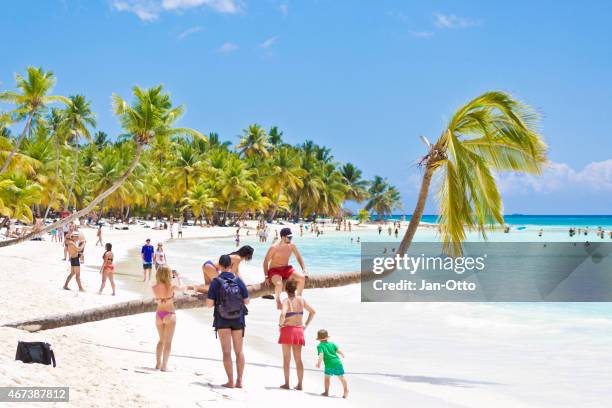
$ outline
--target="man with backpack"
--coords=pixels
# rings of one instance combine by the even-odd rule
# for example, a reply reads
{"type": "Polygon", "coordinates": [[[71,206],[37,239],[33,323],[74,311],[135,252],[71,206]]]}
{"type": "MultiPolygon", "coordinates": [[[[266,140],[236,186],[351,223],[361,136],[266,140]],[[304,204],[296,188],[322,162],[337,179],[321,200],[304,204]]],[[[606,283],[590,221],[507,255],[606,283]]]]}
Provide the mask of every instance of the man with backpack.
{"type": "Polygon", "coordinates": [[[248,312],[246,306],[249,302],[247,288],[243,281],[231,272],[231,256],[223,255],[219,258],[220,275],[212,280],[208,292],[207,307],[214,307],[214,317],[213,326],[219,338],[223,356],[223,363],[229,381],[222,386],[229,388],[242,388],[242,380],[245,362],[243,350],[243,341],[245,326],[245,316],[248,312]],[[235,354],[237,375],[234,383],[232,355],[232,348],[235,354]]]}

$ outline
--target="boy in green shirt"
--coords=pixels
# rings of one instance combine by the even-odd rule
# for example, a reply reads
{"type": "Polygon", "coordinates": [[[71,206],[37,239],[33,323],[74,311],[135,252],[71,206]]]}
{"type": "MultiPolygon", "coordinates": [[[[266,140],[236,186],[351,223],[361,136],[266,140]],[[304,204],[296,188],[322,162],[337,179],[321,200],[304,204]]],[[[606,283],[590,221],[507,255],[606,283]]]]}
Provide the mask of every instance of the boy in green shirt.
{"type": "Polygon", "coordinates": [[[339,379],[343,386],[343,398],[348,398],[348,387],[346,379],[344,377],[344,369],[341,361],[338,355],[344,358],[344,354],[339,349],[337,345],[328,341],[329,336],[327,330],[322,329],[317,332],[317,339],[320,343],[317,347],[318,359],[316,367],[320,368],[322,360],[324,362],[325,370],[324,384],[325,390],[321,395],[324,396],[329,396],[330,378],[334,375],[338,376],[339,379]]]}

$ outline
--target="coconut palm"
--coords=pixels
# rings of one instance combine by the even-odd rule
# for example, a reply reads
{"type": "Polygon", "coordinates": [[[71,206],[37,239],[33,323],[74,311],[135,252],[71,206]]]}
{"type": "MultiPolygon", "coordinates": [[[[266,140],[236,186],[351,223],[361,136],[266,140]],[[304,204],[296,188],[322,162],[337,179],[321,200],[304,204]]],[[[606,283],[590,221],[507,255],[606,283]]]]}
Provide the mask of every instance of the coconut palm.
{"type": "Polygon", "coordinates": [[[157,211],[158,216],[160,218],[164,209],[170,207],[170,203],[172,202],[173,192],[173,182],[170,176],[167,172],[154,172],[149,175],[145,181],[146,187],[146,194],[148,199],[153,205],[153,206],[157,211]]]}
{"type": "Polygon", "coordinates": [[[190,186],[190,179],[192,182],[202,169],[199,166],[201,159],[197,152],[190,143],[182,143],[184,144],[179,144],[174,156],[175,157],[171,165],[172,169],[171,172],[177,181],[180,188],[177,192],[180,196],[184,196],[188,193],[190,186]]]}
{"type": "Polygon", "coordinates": [[[375,176],[368,191],[370,197],[365,207],[366,211],[373,211],[377,213],[377,221],[381,222],[383,215],[390,215],[394,209],[400,209],[401,205],[400,195],[397,189],[389,184],[387,180],[379,176],[375,176]]]}
{"type": "Polygon", "coordinates": [[[32,222],[33,216],[31,207],[41,199],[42,195],[42,187],[37,183],[30,180],[23,174],[13,173],[6,179],[11,182],[5,184],[4,188],[0,189],[0,198],[4,206],[8,207],[8,217],[16,219],[25,222],[32,222]]]}
{"type": "Polygon", "coordinates": [[[94,134],[93,139],[94,144],[95,144],[98,149],[102,149],[109,144],[109,141],[108,134],[102,131],[99,131],[94,134]]]}
{"type": "Polygon", "coordinates": [[[466,239],[466,228],[476,230],[486,239],[486,226],[496,222],[503,224],[503,208],[493,171],[509,171],[539,174],[546,161],[546,146],[536,129],[538,117],[532,109],[503,92],[485,92],[457,110],[436,142],[428,147],[428,152],[421,161],[424,172],[417,203],[407,230],[398,249],[398,254],[404,254],[411,244],[424,210],[432,178],[436,173],[441,178],[437,194],[440,205],[438,221],[445,251],[451,254],[461,254],[461,243],[466,239]]]}
{"type": "MultiPolygon", "coordinates": [[[[182,114],[184,110],[183,106],[173,107],[168,94],[162,92],[162,85],[153,88],[145,89],[133,87],[134,103],[131,105],[117,95],[113,94],[113,108],[125,132],[132,136],[132,143],[135,144],[134,155],[130,164],[124,173],[106,190],[90,201],[86,207],[42,229],[43,233],[55,228],[58,228],[90,212],[99,203],[121,186],[137,166],[144,148],[157,135],[188,135],[196,137],[205,137],[200,133],[190,128],[177,128],[173,126],[176,121],[182,114]]],[[[35,234],[28,234],[18,238],[0,242],[0,247],[12,245],[29,239],[35,234]]]]}
{"type": "Polygon", "coordinates": [[[306,171],[302,169],[299,154],[295,149],[287,146],[283,146],[276,151],[269,164],[270,169],[265,184],[266,188],[276,197],[273,210],[269,219],[274,219],[281,199],[284,192],[294,192],[298,189],[303,187],[302,177],[306,176],[306,171]]]}
{"type": "Polygon", "coordinates": [[[253,171],[247,168],[246,164],[233,154],[226,162],[219,178],[218,182],[220,187],[220,191],[226,205],[221,223],[225,224],[232,202],[247,194],[250,189],[256,186],[252,178],[254,174],[253,171]]]}
{"type": "MultiPolygon", "coordinates": [[[[50,109],[50,111],[46,119],[46,124],[50,133],[50,136],[53,138],[55,146],[55,176],[54,185],[57,187],[51,191],[51,196],[43,219],[46,221],[50,210],[53,205],[57,204],[56,201],[57,190],[60,186],[60,147],[65,144],[66,140],[66,130],[65,132],[63,110],[55,107],[50,109]]],[[[61,199],[67,199],[64,195],[61,199]]]]}
{"type": "Polygon", "coordinates": [[[256,124],[248,125],[248,128],[243,130],[243,135],[239,143],[236,147],[241,154],[245,157],[259,156],[264,158],[270,156],[269,149],[273,148],[268,140],[268,136],[265,130],[260,126],[256,124]]]}
{"type": "MultiPolygon", "coordinates": [[[[29,174],[33,174],[35,172],[36,160],[31,158],[27,154],[23,154],[20,152],[14,153],[13,159],[7,169],[11,172],[17,172],[29,174]]],[[[0,159],[6,159],[11,153],[13,149],[13,145],[8,137],[0,135],[0,159]]]]}
{"type": "MultiPolygon", "coordinates": [[[[250,188],[246,193],[240,197],[237,207],[240,212],[241,210],[241,215],[238,219],[243,219],[248,213],[252,213],[255,218],[258,212],[263,215],[265,209],[269,208],[271,204],[271,200],[265,196],[263,191],[260,187],[256,186],[254,188],[250,188]]],[[[284,203],[280,201],[278,206],[282,206],[284,203]]]]}
{"type": "Polygon", "coordinates": [[[5,160],[0,171],[0,176],[6,171],[12,159],[19,149],[24,138],[30,133],[33,122],[36,118],[44,112],[48,104],[52,102],[61,102],[68,104],[69,100],[62,96],[47,95],[51,90],[55,83],[55,78],[52,72],[46,72],[41,68],[27,67],[27,78],[17,74],[15,75],[18,91],[6,91],[0,92],[0,101],[15,104],[16,107],[14,111],[16,120],[20,120],[25,119],[25,125],[12,150],[5,160]]]}
{"type": "Polygon", "coordinates": [[[368,193],[367,189],[368,185],[367,181],[362,179],[362,171],[351,163],[346,163],[339,169],[347,185],[347,189],[345,199],[354,201],[360,203],[364,201],[368,197],[368,193]]]}
{"type": "Polygon", "coordinates": [[[218,201],[213,196],[211,189],[204,185],[197,185],[191,189],[183,200],[184,204],[181,211],[191,210],[196,219],[200,219],[200,225],[203,226],[203,218],[206,218],[207,222],[210,218],[210,214],[214,208],[214,204],[218,201]]]}
{"type": "Polygon", "coordinates": [[[342,174],[337,170],[335,165],[331,163],[326,163],[321,165],[321,180],[324,187],[321,189],[319,199],[315,205],[316,211],[320,213],[336,216],[341,216],[342,205],[345,200],[348,188],[342,174]]]}
{"type": "Polygon", "coordinates": [[[79,137],[82,136],[88,140],[92,139],[88,127],[96,127],[95,115],[91,109],[91,101],[87,101],[83,95],[73,95],[69,97],[70,102],[63,113],[63,125],[68,132],[69,138],[72,142],[75,150],[72,179],[71,179],[66,202],[64,210],[68,210],[79,166],[79,153],[80,149],[79,142],[79,137]]]}
{"type": "Polygon", "coordinates": [[[54,175],[55,162],[54,158],[55,152],[55,148],[54,143],[50,135],[48,127],[40,124],[35,128],[33,136],[24,140],[21,149],[20,154],[27,157],[32,160],[33,173],[25,173],[33,181],[39,184],[42,188],[42,197],[34,206],[38,215],[42,212],[41,206],[45,206],[49,207],[53,204],[58,205],[57,198],[63,198],[59,181],[54,175]]]}
{"type": "Polygon", "coordinates": [[[208,145],[209,149],[213,149],[217,148],[223,150],[227,150],[228,147],[231,146],[231,142],[227,141],[221,141],[218,133],[214,132],[211,132],[208,136],[208,145]]]}
{"type": "Polygon", "coordinates": [[[275,126],[270,129],[270,130],[268,134],[268,139],[269,143],[274,147],[272,148],[276,148],[280,147],[283,143],[282,136],[283,138],[283,132],[278,129],[279,128],[275,126]]]}

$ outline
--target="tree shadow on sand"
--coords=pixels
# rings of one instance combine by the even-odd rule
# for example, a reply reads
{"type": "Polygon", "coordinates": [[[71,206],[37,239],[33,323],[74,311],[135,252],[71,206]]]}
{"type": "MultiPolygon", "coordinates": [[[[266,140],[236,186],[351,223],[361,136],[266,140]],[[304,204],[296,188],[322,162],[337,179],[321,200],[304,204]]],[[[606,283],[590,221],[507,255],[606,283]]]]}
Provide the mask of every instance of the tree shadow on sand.
{"type": "MultiPolygon", "coordinates": [[[[465,388],[472,388],[478,386],[484,386],[503,385],[503,384],[489,381],[462,379],[447,377],[436,377],[408,375],[391,373],[373,372],[346,371],[346,375],[371,376],[377,376],[398,379],[398,380],[413,383],[424,383],[434,385],[449,386],[465,388]]],[[[215,362],[222,362],[222,359],[187,355],[170,354],[175,358],[182,358],[215,362]]],[[[155,354],[154,352],[127,348],[118,347],[100,344],[95,344],[96,346],[125,351],[146,354],[155,354]]],[[[269,364],[253,362],[247,362],[245,365],[266,368],[271,368],[282,369],[282,365],[269,364]]],[[[306,371],[321,373],[319,369],[305,368],[306,371]]]]}

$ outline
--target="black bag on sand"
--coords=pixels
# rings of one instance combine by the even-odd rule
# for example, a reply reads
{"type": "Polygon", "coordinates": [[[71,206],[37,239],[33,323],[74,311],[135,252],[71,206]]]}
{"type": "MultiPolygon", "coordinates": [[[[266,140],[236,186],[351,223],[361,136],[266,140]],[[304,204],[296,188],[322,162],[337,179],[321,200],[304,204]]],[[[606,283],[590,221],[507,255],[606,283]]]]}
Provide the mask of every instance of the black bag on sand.
{"type": "Polygon", "coordinates": [[[16,354],[16,360],[19,360],[25,363],[38,363],[48,365],[53,364],[53,367],[56,367],[56,363],[54,353],[49,344],[44,342],[26,342],[18,341],[18,344],[16,354]]]}

